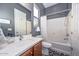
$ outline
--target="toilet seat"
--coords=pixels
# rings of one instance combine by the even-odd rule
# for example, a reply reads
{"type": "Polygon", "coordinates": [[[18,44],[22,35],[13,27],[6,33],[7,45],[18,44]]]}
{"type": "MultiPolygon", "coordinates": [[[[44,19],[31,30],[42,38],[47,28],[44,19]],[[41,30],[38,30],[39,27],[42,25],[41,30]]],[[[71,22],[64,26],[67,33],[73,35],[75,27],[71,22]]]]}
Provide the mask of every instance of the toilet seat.
{"type": "Polygon", "coordinates": [[[53,45],[50,43],[46,42],[42,42],[43,47],[48,48],[49,48],[53,45]]]}

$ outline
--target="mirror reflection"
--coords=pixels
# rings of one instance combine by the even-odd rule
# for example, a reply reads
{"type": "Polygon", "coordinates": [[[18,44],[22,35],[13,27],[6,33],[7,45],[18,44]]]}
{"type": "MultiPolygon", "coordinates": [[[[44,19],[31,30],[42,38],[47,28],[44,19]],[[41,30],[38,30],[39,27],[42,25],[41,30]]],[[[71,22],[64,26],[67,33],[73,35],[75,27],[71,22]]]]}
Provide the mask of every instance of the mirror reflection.
{"type": "MultiPolygon", "coordinates": [[[[31,34],[32,29],[31,26],[32,28],[31,24],[32,26],[31,17],[31,10],[28,8],[23,5],[25,4],[19,3],[11,3],[13,4],[9,3],[1,3],[0,6],[0,28],[1,28],[3,32],[6,37],[13,37],[21,35],[24,35],[31,34]]],[[[28,5],[30,5],[29,3],[28,5]]]]}

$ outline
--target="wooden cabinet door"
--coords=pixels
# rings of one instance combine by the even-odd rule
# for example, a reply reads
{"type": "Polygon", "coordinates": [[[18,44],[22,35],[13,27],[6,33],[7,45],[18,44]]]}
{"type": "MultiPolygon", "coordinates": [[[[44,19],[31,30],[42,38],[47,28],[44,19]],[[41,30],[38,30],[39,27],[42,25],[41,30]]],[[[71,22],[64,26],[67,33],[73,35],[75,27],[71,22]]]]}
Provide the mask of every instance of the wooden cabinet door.
{"type": "Polygon", "coordinates": [[[22,54],[21,56],[33,56],[33,48],[30,49],[22,54]]]}
{"type": "Polygon", "coordinates": [[[34,56],[41,56],[42,54],[42,42],[37,43],[34,47],[34,56]]]}

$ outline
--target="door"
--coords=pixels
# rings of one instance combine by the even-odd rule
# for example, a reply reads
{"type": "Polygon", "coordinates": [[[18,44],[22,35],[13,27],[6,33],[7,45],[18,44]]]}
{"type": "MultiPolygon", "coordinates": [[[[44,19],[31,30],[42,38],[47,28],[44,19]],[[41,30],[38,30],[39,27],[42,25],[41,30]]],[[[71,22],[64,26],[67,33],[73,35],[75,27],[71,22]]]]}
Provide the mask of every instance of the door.
{"type": "Polygon", "coordinates": [[[17,9],[14,9],[14,13],[15,25],[15,35],[24,34],[26,34],[26,13],[23,12],[17,9]]]}

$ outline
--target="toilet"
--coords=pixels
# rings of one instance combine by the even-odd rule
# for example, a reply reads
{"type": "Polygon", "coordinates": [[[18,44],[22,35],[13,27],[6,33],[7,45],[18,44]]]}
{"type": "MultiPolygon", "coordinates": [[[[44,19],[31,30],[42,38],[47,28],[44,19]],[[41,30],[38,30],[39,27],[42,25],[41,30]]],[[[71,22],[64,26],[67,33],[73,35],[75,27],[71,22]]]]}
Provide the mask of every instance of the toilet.
{"type": "Polygon", "coordinates": [[[49,55],[49,48],[53,47],[52,46],[52,44],[47,42],[42,42],[43,49],[42,52],[43,55],[49,55]]]}

